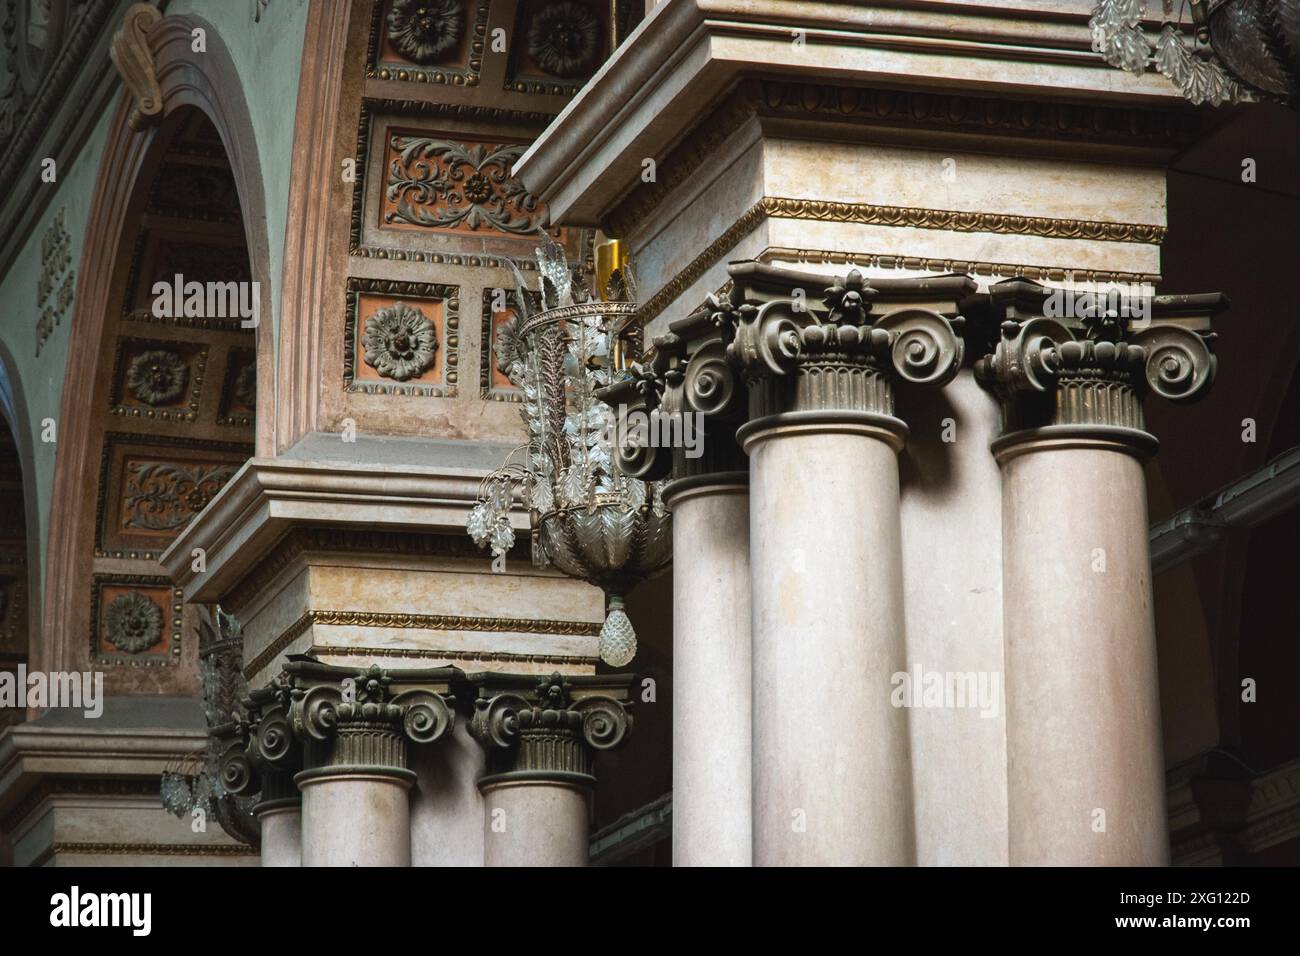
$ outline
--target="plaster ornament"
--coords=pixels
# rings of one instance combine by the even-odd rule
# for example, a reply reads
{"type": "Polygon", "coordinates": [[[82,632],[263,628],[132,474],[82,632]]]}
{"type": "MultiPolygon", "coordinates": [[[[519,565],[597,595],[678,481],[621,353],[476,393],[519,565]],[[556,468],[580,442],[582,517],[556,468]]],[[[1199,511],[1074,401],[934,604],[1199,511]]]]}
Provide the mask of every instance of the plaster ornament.
{"type": "Polygon", "coordinates": [[[527,36],[527,49],[529,54],[545,72],[558,77],[568,78],[583,75],[591,71],[599,49],[600,24],[598,19],[588,6],[575,0],[563,0],[547,5],[536,13],[530,24],[527,36]]]}
{"type": "Polygon", "coordinates": [[[132,360],[128,368],[126,383],[132,395],[139,401],[152,406],[163,405],[174,401],[183,394],[188,378],[188,369],[183,359],[174,352],[159,349],[142,352],[132,360]]]}
{"type": "Polygon", "coordinates": [[[158,644],[162,640],[163,624],[163,612],[156,603],[141,593],[133,591],[118,596],[110,603],[105,613],[105,627],[107,640],[120,650],[133,654],[140,653],[158,644]]]}
{"type": "Polygon", "coordinates": [[[382,376],[404,382],[423,374],[432,365],[438,344],[435,326],[419,309],[397,301],[392,306],[378,310],[366,320],[363,344],[365,361],[382,376]]]}
{"type": "Polygon", "coordinates": [[[387,18],[389,40],[402,56],[416,63],[429,64],[451,53],[459,44],[465,30],[465,15],[460,0],[395,0],[387,18]]]}

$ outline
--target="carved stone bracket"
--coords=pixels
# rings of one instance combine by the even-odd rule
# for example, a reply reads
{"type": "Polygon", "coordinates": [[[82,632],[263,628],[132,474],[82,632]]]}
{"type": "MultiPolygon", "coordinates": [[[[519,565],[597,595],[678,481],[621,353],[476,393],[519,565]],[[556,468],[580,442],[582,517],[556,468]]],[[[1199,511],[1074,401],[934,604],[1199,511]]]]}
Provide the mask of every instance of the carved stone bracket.
{"type": "Polygon", "coordinates": [[[1142,452],[1154,451],[1155,439],[1145,433],[1142,399],[1151,392],[1178,403],[1196,400],[1208,391],[1215,373],[1211,319],[1229,304],[1222,294],[1150,297],[1146,301],[1119,295],[1105,299],[1091,292],[1060,314],[1061,293],[1027,280],[1015,280],[995,285],[988,297],[990,319],[998,326],[998,337],[976,363],[977,378],[1003,400],[1004,444],[1017,433],[1044,428],[1101,429],[1118,438],[1117,429],[1132,433],[1130,442],[1142,452]]]}
{"type": "Polygon", "coordinates": [[[136,102],[128,121],[131,130],[140,130],[158,119],[162,110],[162,92],[157,78],[153,53],[148,44],[148,34],[162,18],[162,12],[150,3],[134,3],[126,11],[122,25],[112,38],[110,49],[110,57],[129,92],[136,102]]]}
{"type": "Polygon", "coordinates": [[[553,675],[547,676],[484,673],[467,675],[466,680],[477,689],[468,730],[488,753],[487,774],[478,782],[481,788],[504,782],[538,781],[590,788],[595,783],[592,768],[594,752],[619,747],[631,729],[629,689],[636,678],[632,675],[553,675]]]}

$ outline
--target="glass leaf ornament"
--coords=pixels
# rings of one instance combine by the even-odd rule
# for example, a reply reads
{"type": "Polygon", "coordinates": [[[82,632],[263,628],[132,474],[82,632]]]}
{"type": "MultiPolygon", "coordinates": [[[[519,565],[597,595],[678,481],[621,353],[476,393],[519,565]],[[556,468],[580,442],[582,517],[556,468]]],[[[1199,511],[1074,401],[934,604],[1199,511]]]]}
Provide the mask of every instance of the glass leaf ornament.
{"type": "MultiPolygon", "coordinates": [[[[534,253],[540,278],[535,291],[527,288],[522,270],[514,263],[508,263],[516,282],[516,316],[498,326],[500,336],[514,336],[510,343],[497,343],[497,366],[519,390],[527,442],[480,486],[479,499],[469,511],[466,527],[475,544],[499,554],[515,543],[509,517],[515,494],[528,506],[534,523],[531,539],[534,562],[600,587],[609,597],[609,611],[600,638],[602,658],[618,667],[632,661],[637,642],[620,597],[639,580],[667,564],[671,557],[671,516],[662,508],[657,483],[646,483],[620,473],[615,466],[613,412],[596,394],[628,372],[615,366],[615,329],[635,318],[634,303],[592,299],[590,282],[572,272],[563,246],[543,232],[534,253]],[[541,311],[529,308],[541,296],[541,311]]],[[[634,289],[630,271],[625,270],[619,289],[634,289]]]]}

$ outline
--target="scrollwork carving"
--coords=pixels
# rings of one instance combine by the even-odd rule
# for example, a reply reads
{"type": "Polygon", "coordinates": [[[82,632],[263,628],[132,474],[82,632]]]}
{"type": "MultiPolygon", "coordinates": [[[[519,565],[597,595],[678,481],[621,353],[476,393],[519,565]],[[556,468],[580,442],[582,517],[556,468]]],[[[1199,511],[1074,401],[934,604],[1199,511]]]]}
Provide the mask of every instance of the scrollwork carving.
{"type": "Polygon", "coordinates": [[[162,110],[162,92],[156,75],[153,54],[148,42],[148,33],[162,18],[162,12],[151,3],[134,3],[126,11],[122,25],[112,39],[110,46],[110,57],[122,78],[124,84],[135,100],[135,105],[128,119],[128,127],[138,131],[158,119],[162,110]]]}
{"type": "MultiPolygon", "coordinates": [[[[1103,306],[1095,293],[1078,295],[1080,314],[1043,316],[1049,300],[1063,301],[1060,292],[1020,279],[991,294],[994,311],[1003,313],[998,342],[975,364],[978,379],[1003,397],[1004,425],[1007,432],[1052,425],[1099,426],[1142,432],[1145,428],[1142,399],[1151,392],[1174,402],[1187,402],[1202,396],[1211,385],[1216,367],[1210,318],[1226,306],[1226,299],[1217,295],[1142,298],[1118,296],[1103,306]]],[[[1067,290],[1064,301],[1075,301],[1067,290]]]]}
{"type": "Polygon", "coordinates": [[[410,740],[418,744],[432,743],[450,730],[454,724],[455,715],[442,696],[424,690],[414,690],[400,693],[392,701],[402,712],[403,729],[410,740]]]}
{"type": "Polygon", "coordinates": [[[631,728],[632,719],[624,706],[617,701],[607,697],[595,697],[582,700],[574,708],[582,717],[582,735],[587,744],[597,750],[607,750],[612,749],[622,743],[631,728]]]}
{"type": "Polygon", "coordinates": [[[964,343],[957,333],[961,323],[925,310],[907,309],[887,314],[876,322],[875,329],[886,331],[890,335],[893,370],[902,378],[914,384],[944,386],[953,380],[960,369],[964,352],[964,343]]]}
{"type": "Polygon", "coordinates": [[[1213,380],[1217,361],[1204,337],[1177,326],[1159,326],[1140,331],[1133,338],[1134,344],[1145,351],[1144,371],[1148,387],[1158,395],[1173,402],[1188,402],[1198,399],[1208,390],[1213,380]]]}

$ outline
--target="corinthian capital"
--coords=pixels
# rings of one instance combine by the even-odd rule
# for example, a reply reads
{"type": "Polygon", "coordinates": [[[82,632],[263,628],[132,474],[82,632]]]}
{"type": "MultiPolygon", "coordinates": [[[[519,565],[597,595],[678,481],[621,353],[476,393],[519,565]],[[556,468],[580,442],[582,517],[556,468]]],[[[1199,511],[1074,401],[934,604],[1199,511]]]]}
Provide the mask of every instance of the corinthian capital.
{"type": "Polygon", "coordinates": [[[407,745],[433,743],[454,726],[452,683],[460,677],[460,671],[452,667],[390,671],[376,666],[353,668],[328,665],[310,659],[288,662],[270,685],[251,692],[244,703],[245,716],[227,728],[221,766],[223,783],[233,794],[259,793],[267,777],[305,771],[320,773],[375,772],[407,775],[407,745]]]}
{"type": "Polygon", "coordinates": [[[484,673],[467,675],[467,681],[478,688],[469,728],[471,733],[488,752],[488,774],[480,782],[480,786],[509,781],[536,780],[591,786],[595,783],[592,768],[594,752],[619,747],[632,728],[628,690],[635,679],[633,675],[553,675],[547,676],[484,673]]]}
{"type": "Polygon", "coordinates": [[[1204,395],[1212,383],[1216,364],[1210,319],[1228,305],[1222,294],[1102,299],[1092,292],[1067,300],[1068,308],[1060,308],[1061,296],[1075,296],[1022,279],[995,285],[988,298],[992,320],[1000,323],[998,340],[975,365],[979,380],[1002,397],[1006,432],[1049,426],[1068,426],[1144,431],[1142,400],[1151,392],[1173,402],[1190,402],[1204,395]]]}
{"type": "Polygon", "coordinates": [[[741,263],[730,267],[734,285],[726,301],[718,303],[712,319],[719,326],[727,357],[748,385],[750,429],[761,419],[777,415],[857,414],[871,416],[901,434],[904,427],[894,417],[894,386],[901,382],[942,388],[958,374],[965,349],[960,333],[964,322],[956,303],[974,288],[969,279],[954,276],[930,280],[891,280],[872,286],[857,269],[827,287],[825,278],[753,263],[741,263]]]}

